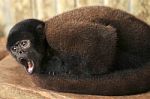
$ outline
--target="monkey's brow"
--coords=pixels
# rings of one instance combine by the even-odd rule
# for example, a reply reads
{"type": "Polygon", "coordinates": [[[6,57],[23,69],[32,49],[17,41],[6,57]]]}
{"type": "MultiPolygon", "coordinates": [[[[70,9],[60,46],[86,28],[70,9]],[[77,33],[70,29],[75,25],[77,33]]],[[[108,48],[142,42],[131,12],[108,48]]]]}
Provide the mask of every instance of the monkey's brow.
{"type": "Polygon", "coordinates": [[[20,42],[21,41],[17,41],[14,45],[14,46],[18,46],[20,42]]]}

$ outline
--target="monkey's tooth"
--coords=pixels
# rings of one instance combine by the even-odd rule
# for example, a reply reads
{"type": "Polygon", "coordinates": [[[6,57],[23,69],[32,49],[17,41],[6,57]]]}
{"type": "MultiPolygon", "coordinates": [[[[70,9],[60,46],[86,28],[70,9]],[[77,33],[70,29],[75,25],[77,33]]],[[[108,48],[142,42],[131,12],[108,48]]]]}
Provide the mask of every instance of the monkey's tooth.
{"type": "Polygon", "coordinates": [[[31,73],[32,73],[33,69],[34,68],[28,68],[28,72],[31,73]]]}
{"type": "Polygon", "coordinates": [[[32,67],[32,63],[30,62],[28,62],[28,68],[32,67]]]}
{"type": "Polygon", "coordinates": [[[34,64],[33,61],[28,61],[27,64],[28,64],[27,71],[30,73],[32,73],[34,68],[34,64]]]}

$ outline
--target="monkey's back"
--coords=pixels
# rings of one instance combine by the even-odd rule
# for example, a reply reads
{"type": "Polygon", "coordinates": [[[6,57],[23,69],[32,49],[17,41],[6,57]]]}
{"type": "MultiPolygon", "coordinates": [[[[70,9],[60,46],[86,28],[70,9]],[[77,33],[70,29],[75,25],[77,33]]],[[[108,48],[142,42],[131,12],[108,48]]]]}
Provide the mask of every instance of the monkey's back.
{"type": "MultiPolygon", "coordinates": [[[[144,57],[149,58],[150,50],[149,52],[150,44],[150,27],[145,23],[131,15],[127,13],[120,10],[114,9],[107,7],[94,6],[92,7],[85,7],[73,10],[59,15],[54,17],[46,22],[46,31],[45,31],[48,43],[51,46],[65,55],[69,52],[73,52],[74,55],[70,55],[73,56],[78,56],[78,53],[77,53],[73,51],[81,52],[81,56],[82,56],[83,54],[84,59],[81,57],[77,60],[74,62],[76,63],[80,60],[85,60],[83,63],[87,61],[84,55],[86,55],[86,57],[92,57],[88,59],[88,62],[91,58],[93,62],[89,62],[90,65],[94,65],[98,64],[103,65],[104,71],[102,69],[102,72],[106,72],[106,68],[113,63],[115,57],[119,64],[123,64],[121,62],[128,63],[130,59],[129,55],[124,57],[124,53],[130,54],[134,56],[135,55],[141,59],[141,57],[144,57]],[[102,35],[106,35],[109,34],[107,37],[102,40],[102,35]],[[77,45],[77,46],[78,47],[74,46],[73,42],[79,43],[77,45]],[[97,61],[99,60],[103,60],[105,64],[102,64],[102,61],[98,62],[97,61]],[[87,51],[87,50],[91,48],[93,48],[91,50],[87,51]],[[86,43],[82,43],[85,41],[86,39],[86,43]],[[87,28],[87,34],[86,32],[85,34],[86,30],[87,28]],[[97,35],[100,34],[100,36],[97,35]],[[76,51],[79,50],[81,51],[76,51]],[[123,61],[126,60],[128,61],[123,61]]],[[[80,68],[83,69],[85,68],[80,68]]]]}

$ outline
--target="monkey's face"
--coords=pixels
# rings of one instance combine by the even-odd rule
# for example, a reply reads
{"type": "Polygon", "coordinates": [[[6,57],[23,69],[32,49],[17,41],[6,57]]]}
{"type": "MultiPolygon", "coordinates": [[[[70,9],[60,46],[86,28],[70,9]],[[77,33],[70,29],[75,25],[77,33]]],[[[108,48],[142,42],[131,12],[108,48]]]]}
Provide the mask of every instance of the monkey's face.
{"type": "Polygon", "coordinates": [[[44,47],[43,47],[39,45],[38,46],[40,49],[36,49],[36,45],[34,45],[33,41],[29,39],[22,39],[24,40],[17,41],[14,45],[10,47],[10,51],[13,57],[21,64],[22,64],[22,65],[29,74],[33,74],[31,73],[36,72],[36,69],[38,69],[41,61],[44,55],[44,51],[44,47]],[[42,47],[43,49],[41,49],[42,47]]]}
{"type": "Polygon", "coordinates": [[[36,20],[26,20],[24,21],[19,23],[14,26],[11,30],[8,37],[7,44],[7,48],[8,50],[11,54],[16,60],[18,62],[22,65],[29,74],[33,74],[31,73],[38,71],[39,68],[43,57],[44,57],[45,53],[45,41],[44,34],[42,33],[44,29],[44,23],[40,21],[36,20]]]}
{"type": "Polygon", "coordinates": [[[12,54],[17,60],[17,61],[23,65],[27,72],[31,74],[32,73],[33,73],[34,68],[35,64],[33,63],[35,63],[33,58],[34,57],[30,56],[34,54],[34,50],[33,52],[31,46],[31,41],[29,40],[20,40],[22,41],[17,41],[10,49],[10,50],[12,54]]]}

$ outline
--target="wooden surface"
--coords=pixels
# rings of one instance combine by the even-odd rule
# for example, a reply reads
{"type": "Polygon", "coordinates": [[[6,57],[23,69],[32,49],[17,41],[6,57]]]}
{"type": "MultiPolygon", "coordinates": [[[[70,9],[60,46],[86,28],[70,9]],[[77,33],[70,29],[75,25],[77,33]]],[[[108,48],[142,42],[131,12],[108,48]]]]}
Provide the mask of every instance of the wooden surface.
{"type": "Polygon", "coordinates": [[[3,47],[5,47],[5,45],[3,45],[0,50],[0,86],[0,99],[2,98],[3,99],[150,99],[150,93],[140,94],[142,95],[124,96],[115,97],[107,96],[103,96],[85,95],[74,94],[66,93],[54,92],[54,91],[42,89],[36,86],[32,81],[29,74],[28,76],[22,67],[7,53],[5,48],[2,48],[3,47]]]}

